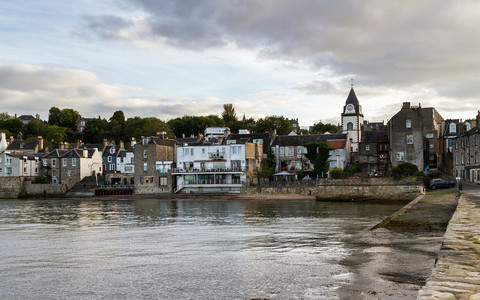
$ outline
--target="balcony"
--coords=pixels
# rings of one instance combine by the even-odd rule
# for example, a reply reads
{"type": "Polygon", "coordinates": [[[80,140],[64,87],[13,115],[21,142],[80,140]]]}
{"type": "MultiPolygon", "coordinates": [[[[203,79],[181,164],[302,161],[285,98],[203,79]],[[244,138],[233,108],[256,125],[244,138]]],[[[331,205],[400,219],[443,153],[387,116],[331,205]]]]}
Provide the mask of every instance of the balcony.
{"type": "Polygon", "coordinates": [[[193,168],[185,169],[177,168],[171,170],[174,175],[190,173],[194,174],[195,173],[237,173],[239,174],[245,172],[245,168],[240,167],[236,167],[234,168],[211,168],[207,169],[203,168],[204,169],[193,168]]]}
{"type": "Polygon", "coordinates": [[[225,154],[226,153],[220,152],[209,152],[208,155],[209,153],[209,158],[213,160],[224,160],[225,154]]]}

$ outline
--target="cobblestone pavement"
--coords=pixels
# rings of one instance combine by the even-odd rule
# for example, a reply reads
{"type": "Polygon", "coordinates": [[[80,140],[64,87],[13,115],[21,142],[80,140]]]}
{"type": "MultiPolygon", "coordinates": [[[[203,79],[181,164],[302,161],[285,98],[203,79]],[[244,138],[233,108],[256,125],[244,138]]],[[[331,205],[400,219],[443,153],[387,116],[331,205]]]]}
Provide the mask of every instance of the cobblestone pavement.
{"type": "Polygon", "coordinates": [[[419,291],[417,299],[421,300],[438,299],[457,299],[480,300],[480,189],[476,186],[465,186],[465,190],[458,203],[457,209],[450,221],[434,268],[424,287],[419,291]]]}

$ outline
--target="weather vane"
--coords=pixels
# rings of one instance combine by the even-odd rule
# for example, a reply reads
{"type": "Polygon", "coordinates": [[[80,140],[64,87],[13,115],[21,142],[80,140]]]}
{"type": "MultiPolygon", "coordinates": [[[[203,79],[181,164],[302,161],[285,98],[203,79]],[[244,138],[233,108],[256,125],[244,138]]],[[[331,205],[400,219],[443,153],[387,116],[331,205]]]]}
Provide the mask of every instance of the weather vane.
{"type": "Polygon", "coordinates": [[[351,78],[351,86],[353,89],[354,85],[354,80],[355,79],[351,78]]]}

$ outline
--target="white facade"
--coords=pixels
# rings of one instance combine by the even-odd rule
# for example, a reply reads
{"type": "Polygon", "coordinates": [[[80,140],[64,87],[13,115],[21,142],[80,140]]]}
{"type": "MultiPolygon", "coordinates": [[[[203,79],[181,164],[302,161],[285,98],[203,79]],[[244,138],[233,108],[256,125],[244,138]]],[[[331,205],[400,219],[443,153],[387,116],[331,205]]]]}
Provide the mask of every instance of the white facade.
{"type": "Polygon", "coordinates": [[[187,192],[240,192],[240,188],[246,181],[246,144],[231,144],[229,145],[213,145],[191,146],[181,146],[177,147],[177,168],[173,173],[177,180],[176,192],[182,191],[187,192]]]}
{"type": "Polygon", "coordinates": [[[116,163],[117,167],[117,171],[118,171],[123,174],[133,174],[134,172],[134,152],[132,151],[126,151],[125,153],[125,157],[117,157],[117,161],[116,163]]]}
{"type": "Polygon", "coordinates": [[[230,128],[228,127],[207,127],[205,130],[204,135],[207,137],[227,137],[230,133],[230,128]]]}
{"type": "Polygon", "coordinates": [[[13,176],[17,177],[21,176],[26,177],[35,177],[40,175],[41,169],[41,161],[40,157],[25,156],[19,155],[14,155],[9,153],[3,152],[0,156],[0,176],[13,176]]]}

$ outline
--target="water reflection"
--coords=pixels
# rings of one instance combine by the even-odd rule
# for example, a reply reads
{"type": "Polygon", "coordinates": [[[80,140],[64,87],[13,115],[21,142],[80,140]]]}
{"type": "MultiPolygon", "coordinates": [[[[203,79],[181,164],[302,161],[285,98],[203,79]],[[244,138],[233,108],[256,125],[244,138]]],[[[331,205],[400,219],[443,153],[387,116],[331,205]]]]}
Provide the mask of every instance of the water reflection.
{"type": "MultiPolygon", "coordinates": [[[[3,270],[0,274],[0,298],[105,298],[222,299],[226,298],[327,299],[342,298],[355,289],[345,288],[359,281],[357,271],[371,265],[372,257],[379,257],[375,264],[387,259],[392,249],[383,243],[374,245],[375,233],[368,233],[368,228],[398,209],[401,205],[354,203],[320,203],[309,201],[259,201],[183,200],[161,201],[140,199],[136,200],[46,200],[24,201],[9,200],[0,202],[0,237],[2,248],[0,259],[3,270]]],[[[371,277],[369,283],[385,280],[371,277]]]]}

